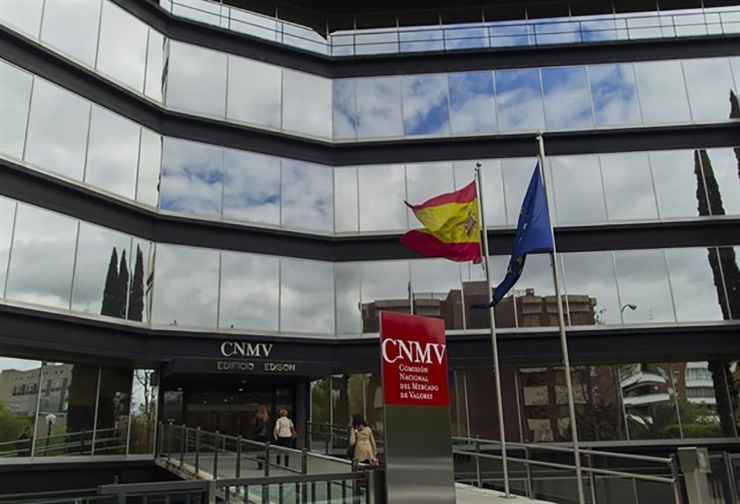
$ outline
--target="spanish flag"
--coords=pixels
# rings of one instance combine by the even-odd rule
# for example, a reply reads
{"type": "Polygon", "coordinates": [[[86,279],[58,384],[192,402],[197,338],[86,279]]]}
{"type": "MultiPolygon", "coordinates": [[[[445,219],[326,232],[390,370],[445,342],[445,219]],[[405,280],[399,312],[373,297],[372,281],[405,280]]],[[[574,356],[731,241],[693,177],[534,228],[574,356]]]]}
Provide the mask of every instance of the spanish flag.
{"type": "Polygon", "coordinates": [[[458,191],[437,196],[419,205],[406,204],[425,228],[409,231],[399,239],[402,244],[428,257],[443,257],[453,261],[461,262],[472,261],[477,264],[481,261],[478,199],[475,181],[458,191]]]}

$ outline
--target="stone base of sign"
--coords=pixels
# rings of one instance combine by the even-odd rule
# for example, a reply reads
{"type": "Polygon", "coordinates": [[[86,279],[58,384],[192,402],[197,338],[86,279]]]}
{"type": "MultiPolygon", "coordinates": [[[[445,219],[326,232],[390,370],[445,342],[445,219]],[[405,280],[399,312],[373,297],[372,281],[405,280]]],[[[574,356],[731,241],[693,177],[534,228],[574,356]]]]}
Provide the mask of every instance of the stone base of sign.
{"type": "Polygon", "coordinates": [[[531,499],[517,495],[508,499],[504,497],[501,491],[482,489],[467,485],[457,483],[455,486],[456,494],[456,504],[554,504],[546,501],[531,499]]]}

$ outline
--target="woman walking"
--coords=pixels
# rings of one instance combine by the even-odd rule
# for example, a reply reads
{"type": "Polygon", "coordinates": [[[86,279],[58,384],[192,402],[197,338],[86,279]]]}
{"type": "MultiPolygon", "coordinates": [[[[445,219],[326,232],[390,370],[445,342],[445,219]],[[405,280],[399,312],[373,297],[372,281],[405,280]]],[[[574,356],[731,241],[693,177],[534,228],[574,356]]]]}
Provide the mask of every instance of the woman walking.
{"type": "MultiPolygon", "coordinates": [[[[269,442],[270,437],[269,432],[269,415],[266,407],[263,405],[258,408],[258,410],[253,420],[252,427],[252,438],[253,440],[263,444],[269,442]]],[[[257,463],[259,471],[263,468],[264,460],[264,451],[257,454],[257,463]]]]}
{"type": "Polygon", "coordinates": [[[376,460],[376,445],[372,431],[364,419],[361,415],[355,415],[352,422],[352,427],[350,435],[350,446],[354,447],[354,460],[360,463],[373,464],[376,460]]]}
{"type": "MultiPolygon", "coordinates": [[[[286,448],[291,448],[293,439],[296,437],[296,432],[292,420],[288,417],[288,413],[286,409],[282,409],[278,412],[279,417],[275,425],[273,435],[277,445],[286,448]]],[[[277,450],[276,462],[278,466],[280,465],[281,455],[280,450],[277,450]]],[[[289,456],[287,452],[284,454],[285,460],[285,466],[289,467],[289,456]]]]}

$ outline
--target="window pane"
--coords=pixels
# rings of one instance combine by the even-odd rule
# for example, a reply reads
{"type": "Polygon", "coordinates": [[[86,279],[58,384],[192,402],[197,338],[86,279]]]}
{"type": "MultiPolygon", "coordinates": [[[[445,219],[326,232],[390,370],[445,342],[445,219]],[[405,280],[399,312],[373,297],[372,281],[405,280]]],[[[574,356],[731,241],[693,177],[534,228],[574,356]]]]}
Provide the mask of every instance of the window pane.
{"type": "Polygon", "coordinates": [[[5,63],[0,60],[0,132],[0,152],[22,160],[31,96],[32,83],[33,79],[31,75],[5,63]]]}
{"type": "Polygon", "coordinates": [[[476,72],[474,73],[457,73],[449,74],[451,125],[453,134],[485,132],[495,132],[497,128],[492,72],[476,72]]]}
{"type": "Polygon", "coordinates": [[[280,332],[312,333],[321,334],[333,334],[335,330],[334,297],[334,276],[332,263],[315,261],[281,258],[280,263],[280,277],[281,281],[280,304],[280,332]]]}
{"type": "Polygon", "coordinates": [[[333,192],[333,169],[329,167],[285,159],[282,162],[282,225],[291,227],[324,231],[333,231],[334,227],[333,192]]]}
{"type": "Polygon", "coordinates": [[[162,136],[147,129],[141,128],[141,141],[138,165],[138,175],[136,201],[155,207],[158,205],[159,197],[161,174],[162,142],[162,136]]]}
{"type": "Polygon", "coordinates": [[[597,65],[588,67],[590,83],[596,122],[597,126],[611,126],[637,124],[642,122],[638,100],[634,69],[631,64],[620,64],[616,65],[597,65]]]}
{"type": "Polygon", "coordinates": [[[257,223],[265,223],[279,225],[280,203],[280,158],[255,154],[248,152],[226,149],[225,155],[224,192],[224,218],[257,223]]]}
{"type": "Polygon", "coordinates": [[[335,275],[336,308],[337,326],[336,330],[338,334],[350,334],[359,335],[362,331],[361,300],[360,296],[361,274],[361,263],[335,263],[334,267],[335,275]]]}
{"type": "Polygon", "coordinates": [[[544,128],[544,123],[542,95],[538,70],[511,70],[509,71],[498,71],[494,72],[496,95],[496,102],[499,127],[500,131],[521,130],[539,130],[544,128]]]}
{"type": "Polygon", "coordinates": [[[697,174],[701,174],[701,169],[696,169],[693,150],[682,150],[680,151],[649,152],[649,159],[655,183],[656,192],[661,219],[665,219],[697,216],[697,174]]]}
{"type": "Polygon", "coordinates": [[[38,361],[5,357],[0,357],[0,383],[3,387],[3,393],[0,397],[0,409],[4,411],[5,415],[3,431],[0,435],[0,457],[30,457],[32,449],[32,438],[38,436],[34,431],[36,417],[42,361],[38,361]]]}
{"type": "Polygon", "coordinates": [[[726,120],[730,115],[730,95],[734,87],[728,58],[715,58],[713,59],[689,59],[683,61],[683,69],[686,79],[692,118],[696,121],[726,120]]]}
{"type": "Polygon", "coordinates": [[[29,162],[56,173],[82,181],[88,132],[90,109],[90,103],[75,95],[37,78],[35,81],[29,120],[27,142],[25,159],[29,162]],[[65,125],[60,129],[59,124],[65,125]]]}
{"type": "Polygon", "coordinates": [[[690,121],[690,114],[681,65],[681,61],[669,61],[657,62],[653,61],[644,63],[636,63],[635,67],[643,118],[646,124],[676,123],[690,121]]]}
{"type": "Polygon", "coordinates": [[[600,156],[606,199],[608,215],[610,221],[637,219],[652,219],[657,218],[656,203],[648,158],[646,153],[620,153],[600,156]]]}
{"type": "Polygon", "coordinates": [[[281,68],[244,58],[229,56],[228,77],[228,99],[227,118],[276,128],[280,128],[281,96],[281,68]]]}
{"type": "Polygon", "coordinates": [[[358,127],[358,138],[399,137],[403,135],[403,126],[401,110],[401,96],[400,77],[387,77],[385,78],[359,79],[355,80],[356,86],[357,113],[358,127]]]}
{"type": "Polygon", "coordinates": [[[335,211],[335,232],[355,232],[359,230],[359,222],[358,181],[357,168],[334,168],[334,187],[335,197],[334,201],[335,211]]]}
{"type": "MultiPolygon", "coordinates": [[[[413,204],[420,204],[433,197],[454,191],[454,183],[451,163],[430,163],[428,164],[412,164],[406,165],[407,194],[406,200],[413,204]]],[[[409,229],[414,229],[422,226],[416,218],[411,210],[407,208],[409,229]]]]}
{"type": "Polygon", "coordinates": [[[227,252],[222,252],[219,327],[229,329],[246,329],[278,331],[279,275],[279,259],[275,257],[227,252]]]}
{"type": "Polygon", "coordinates": [[[707,184],[709,184],[709,178],[714,176],[722,202],[722,207],[726,215],[736,215],[740,214],[740,182],[738,178],[738,173],[740,173],[740,149],[736,148],[732,149],[728,148],[718,148],[706,150],[706,156],[702,158],[702,165],[707,184]]]}
{"type": "Polygon", "coordinates": [[[463,313],[464,307],[462,299],[460,265],[457,263],[442,259],[430,259],[428,260],[411,260],[410,265],[411,293],[414,304],[414,314],[422,316],[444,319],[446,330],[463,329],[463,313]]]}
{"type": "Polygon", "coordinates": [[[0,297],[4,297],[5,284],[8,267],[8,263],[14,226],[16,206],[16,201],[5,198],[0,196],[0,297]]]}
{"type": "Polygon", "coordinates": [[[573,224],[591,222],[606,222],[606,210],[598,156],[559,156],[548,158],[553,179],[554,207],[558,224],[573,224]]]}
{"type": "Polygon", "coordinates": [[[225,117],[226,83],[226,76],[227,58],[225,54],[191,45],[172,41],[170,45],[170,53],[168,63],[167,94],[166,105],[193,112],[218,117],[225,117]]]}
{"type": "Polygon", "coordinates": [[[567,295],[567,316],[566,323],[573,325],[586,325],[621,324],[620,309],[612,252],[561,253],[565,291],[567,295]]]}
{"type": "Polygon", "coordinates": [[[404,166],[400,165],[392,165],[390,166],[367,166],[358,168],[359,181],[360,215],[360,231],[379,231],[407,229],[406,207],[404,201],[406,196],[404,166]]]}
{"type": "Polygon", "coordinates": [[[593,123],[591,104],[588,81],[585,67],[574,67],[572,68],[548,68],[542,69],[542,75],[545,105],[545,114],[548,128],[553,129],[592,127],[593,123]]]}
{"type": "Polygon", "coordinates": [[[170,138],[165,138],[163,148],[161,196],[160,207],[164,210],[207,216],[221,216],[223,164],[224,149],[218,147],[170,138]]]}
{"type": "Polygon", "coordinates": [[[140,127],[136,124],[96,105],[92,110],[87,163],[85,174],[85,182],[130,199],[134,199],[139,151],[140,127]]]}
{"type": "MultiPolygon", "coordinates": [[[[525,194],[533,173],[537,161],[532,158],[520,158],[516,159],[505,159],[501,160],[501,164],[503,176],[504,193],[506,198],[507,217],[509,226],[516,226],[525,194]]],[[[552,184],[548,188],[551,193],[552,190],[552,184]]],[[[551,214],[552,219],[554,216],[554,210],[551,214]]]]}
{"type": "Polygon", "coordinates": [[[114,368],[105,366],[101,370],[99,392],[97,403],[97,415],[95,445],[94,444],[95,455],[122,455],[126,453],[126,445],[128,434],[133,368],[114,368]]]}
{"type": "MultiPolygon", "coordinates": [[[[500,160],[481,160],[481,176],[483,184],[482,188],[485,216],[485,223],[488,228],[497,227],[505,227],[507,223],[506,216],[506,198],[500,160]]],[[[467,161],[454,163],[455,189],[459,190],[474,181],[474,163],[467,161]]]]}
{"type": "Polygon", "coordinates": [[[656,322],[675,322],[675,318],[666,269],[666,264],[663,250],[630,250],[628,251],[615,251],[617,277],[622,305],[635,305],[634,311],[631,307],[623,311],[623,320],[625,324],[656,322]]]}
{"type": "Polygon", "coordinates": [[[423,75],[421,76],[406,76],[402,78],[404,128],[406,135],[449,134],[449,111],[447,79],[445,75],[423,75]]]}
{"type": "Polygon", "coordinates": [[[493,22],[489,28],[492,47],[518,47],[530,45],[533,41],[533,37],[532,28],[523,20],[500,22],[493,22]]]}
{"type": "Polygon", "coordinates": [[[333,137],[336,139],[353,139],[357,138],[357,134],[358,118],[356,110],[355,81],[350,79],[333,81],[333,137]]]}
{"type": "Polygon", "coordinates": [[[725,303],[723,287],[724,280],[720,272],[720,260],[715,248],[693,248],[689,249],[666,249],[672,291],[679,322],[714,321],[723,320],[723,308],[719,302],[725,303]]]}
{"type": "MultiPolygon", "coordinates": [[[[98,365],[62,364],[60,371],[64,372],[69,381],[69,387],[67,391],[67,400],[66,431],[68,435],[74,442],[85,445],[84,453],[90,454],[93,436],[97,387],[99,379],[100,371],[98,365]]],[[[63,451],[49,453],[51,455],[64,455],[63,451]]],[[[37,443],[37,451],[39,447],[37,443]]]]}
{"type": "Polygon", "coordinates": [[[7,281],[6,298],[56,308],[69,309],[70,297],[77,231],[77,221],[57,214],[26,205],[20,204],[17,211],[12,253],[7,281]]]}
{"type": "Polygon", "coordinates": [[[166,41],[162,34],[150,28],[148,31],[149,34],[147,52],[147,58],[145,82],[145,95],[157,101],[161,102],[163,93],[164,81],[163,77],[164,67],[164,57],[166,41]]]}
{"type": "Polygon", "coordinates": [[[130,280],[128,302],[127,319],[132,321],[145,322],[149,323],[150,319],[150,298],[147,294],[146,286],[147,280],[151,274],[153,265],[151,263],[154,246],[151,242],[137,238],[133,238],[129,264],[130,280]]]}
{"type": "Polygon", "coordinates": [[[217,327],[217,307],[219,272],[219,251],[158,244],[156,252],[156,261],[154,282],[152,323],[173,326],[194,326],[206,328],[217,327]]]}
{"type": "Polygon", "coordinates": [[[21,30],[36,39],[39,35],[43,0],[5,0],[0,3],[0,20],[12,27],[21,30]]]}
{"type": "Polygon", "coordinates": [[[72,303],[72,310],[94,315],[98,314],[121,319],[126,318],[130,280],[133,273],[130,269],[131,247],[131,237],[115,231],[81,222],[78,242],[72,303]]]}
{"type": "MultiPolygon", "coordinates": [[[[516,299],[517,305],[521,306],[521,315],[518,319],[518,327],[558,326],[557,309],[554,296],[554,288],[550,254],[533,254],[527,256],[523,272],[513,292],[516,299]],[[552,296],[551,300],[541,298],[552,296]]],[[[498,275],[494,274],[492,278],[495,286],[505,275],[505,267],[498,275]]]]}
{"type": "Polygon", "coordinates": [[[101,4],[101,0],[46,0],[44,8],[41,35],[42,40],[78,60],[92,67],[95,65],[101,4]]]}
{"type": "Polygon", "coordinates": [[[144,91],[144,75],[146,63],[148,27],[145,23],[112,3],[105,1],[103,5],[100,40],[97,67],[101,71],[140,92],[144,91]]]}
{"type": "Polygon", "coordinates": [[[361,263],[361,306],[363,326],[363,333],[379,333],[379,315],[381,310],[392,311],[398,313],[410,313],[409,292],[409,261],[374,261],[361,263]]]}
{"type": "Polygon", "coordinates": [[[419,52],[440,51],[444,50],[444,42],[442,29],[434,27],[411,26],[413,27],[399,27],[400,49],[401,52],[419,52]]]}
{"type": "Polygon", "coordinates": [[[299,72],[283,70],[283,120],[282,127],[286,130],[294,131],[314,136],[330,138],[332,134],[332,80],[299,72]]]}
{"type": "Polygon", "coordinates": [[[156,427],[157,423],[158,399],[158,388],[154,370],[150,369],[134,369],[131,406],[132,410],[131,431],[129,447],[129,454],[153,453],[156,427]]]}

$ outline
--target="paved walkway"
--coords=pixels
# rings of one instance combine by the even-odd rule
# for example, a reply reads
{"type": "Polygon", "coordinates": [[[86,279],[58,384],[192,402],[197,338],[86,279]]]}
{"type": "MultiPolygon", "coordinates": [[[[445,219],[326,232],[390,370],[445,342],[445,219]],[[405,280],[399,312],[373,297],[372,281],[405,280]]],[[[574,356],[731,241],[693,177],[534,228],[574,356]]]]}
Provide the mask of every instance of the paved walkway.
{"type": "Polygon", "coordinates": [[[456,500],[457,504],[552,504],[545,501],[531,499],[521,496],[516,496],[507,500],[500,491],[496,491],[483,489],[479,489],[475,487],[458,483],[456,486],[456,500]]]}

